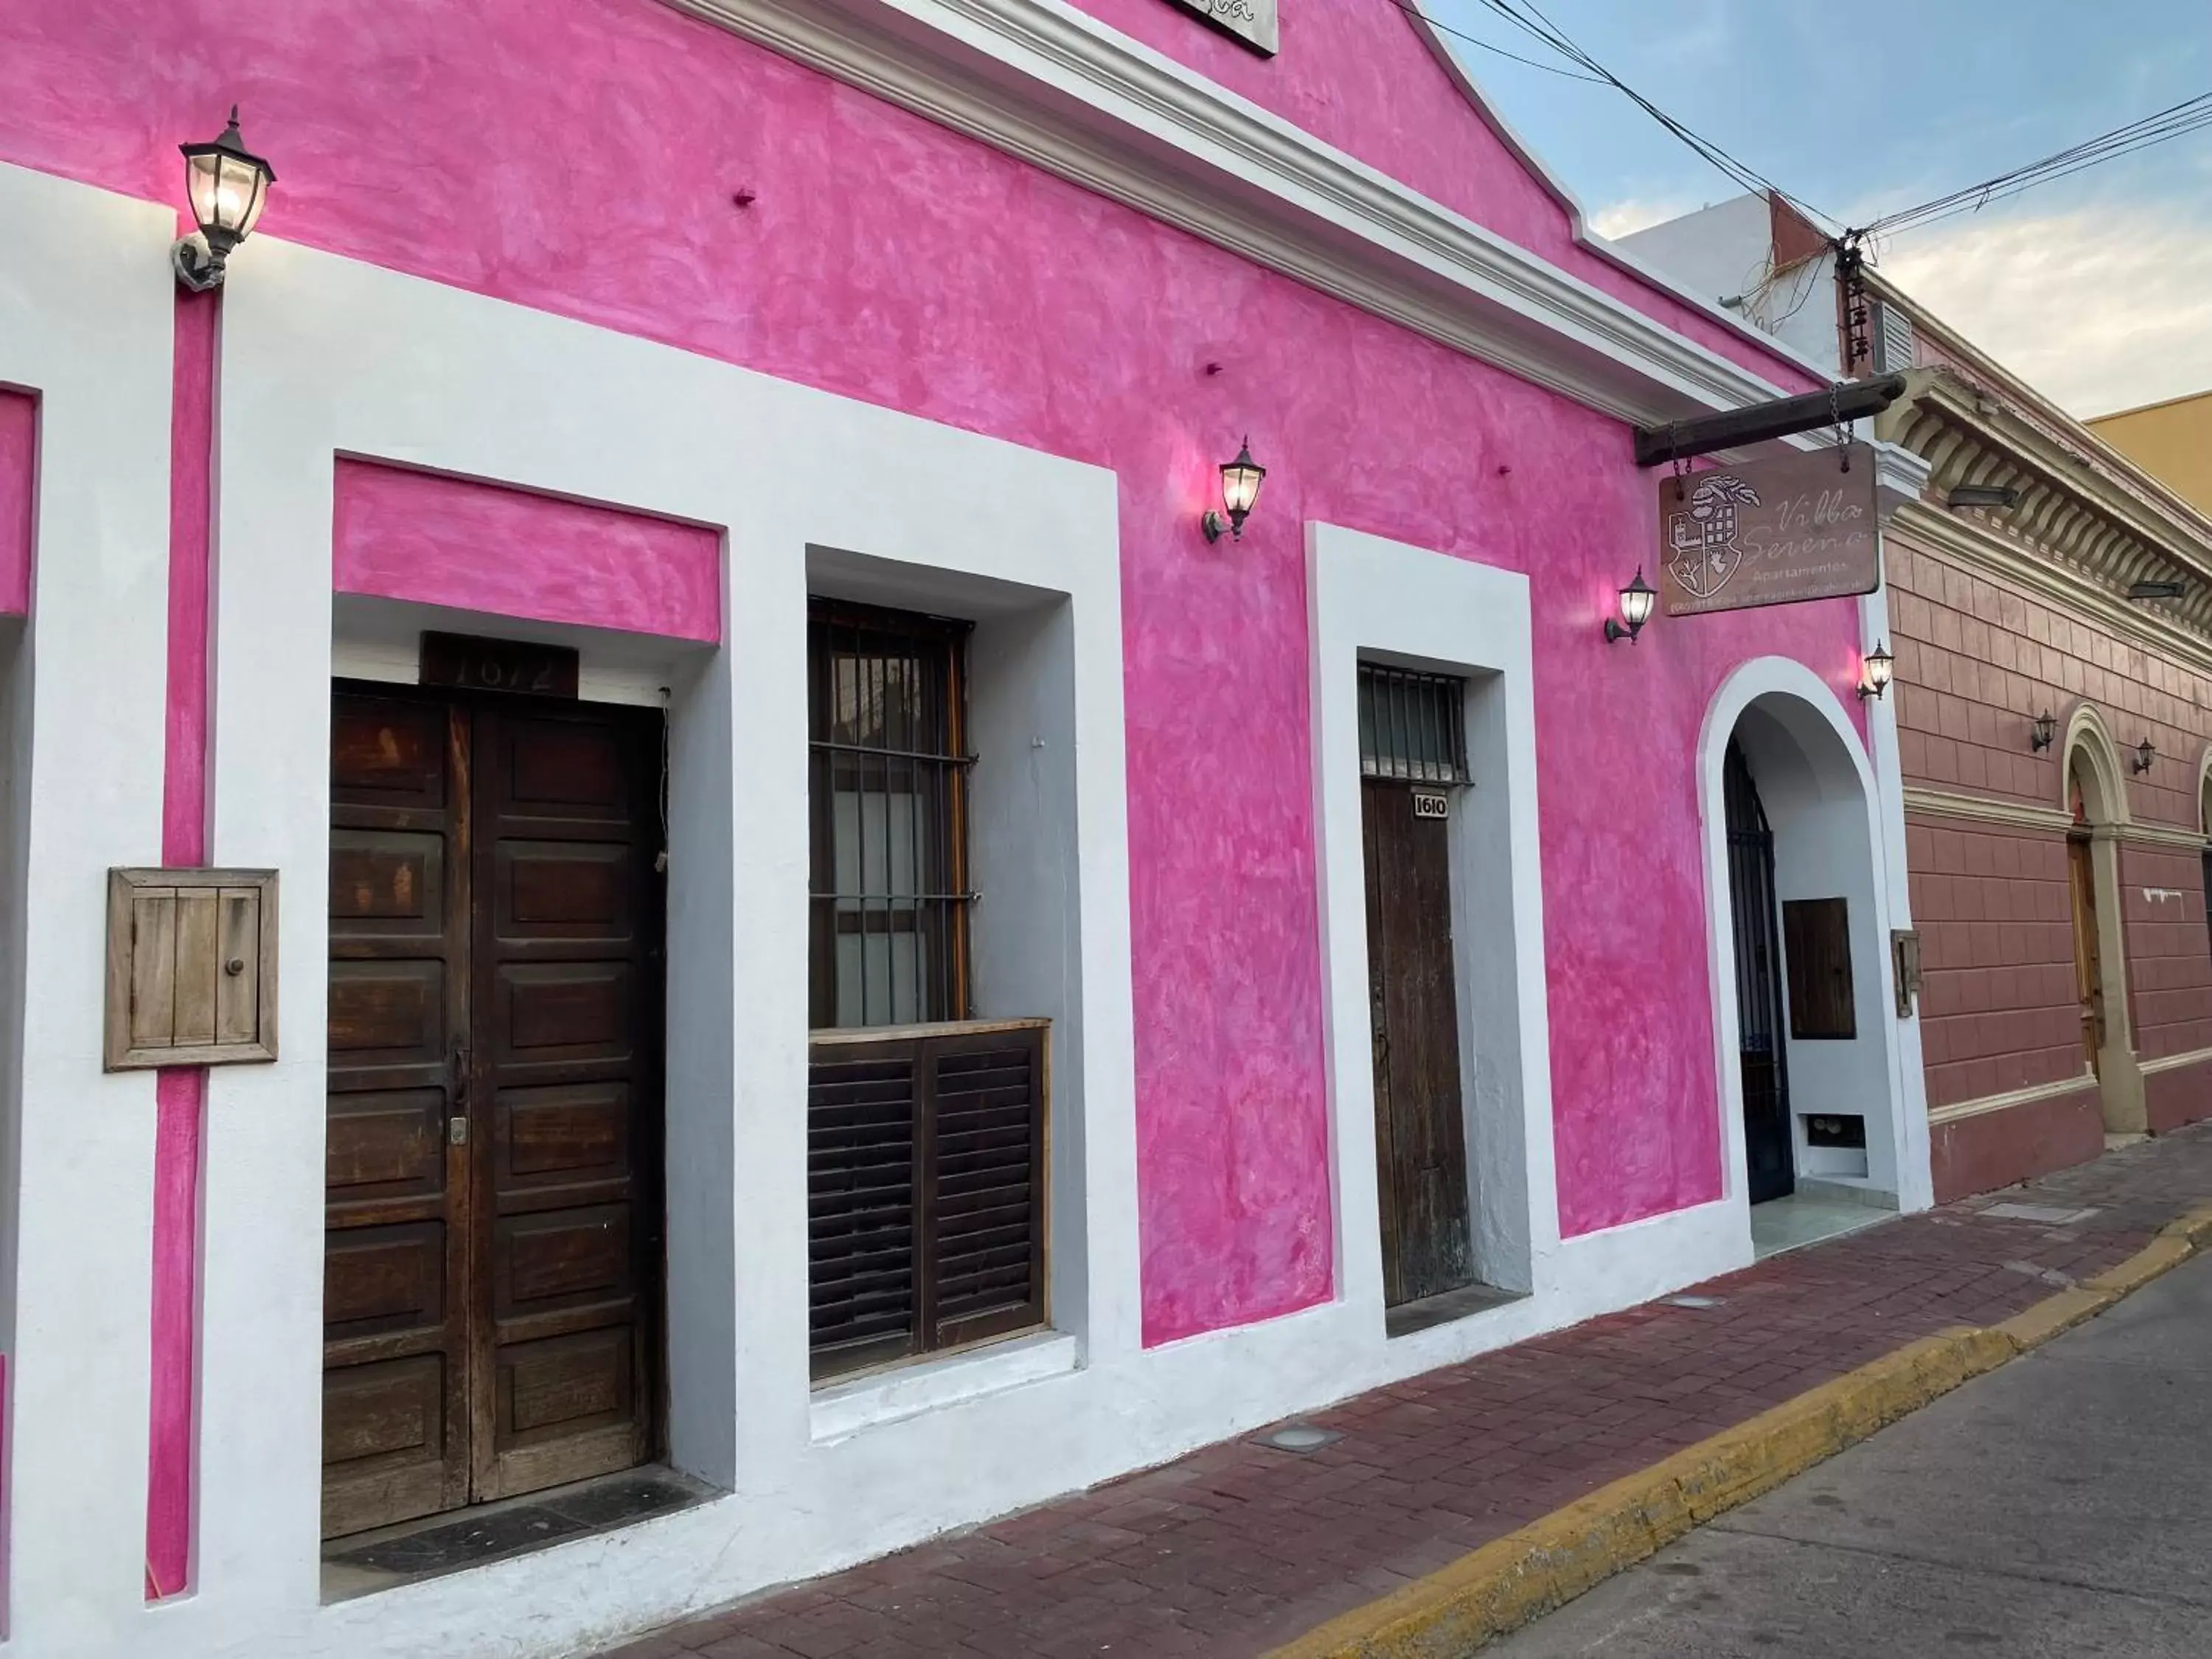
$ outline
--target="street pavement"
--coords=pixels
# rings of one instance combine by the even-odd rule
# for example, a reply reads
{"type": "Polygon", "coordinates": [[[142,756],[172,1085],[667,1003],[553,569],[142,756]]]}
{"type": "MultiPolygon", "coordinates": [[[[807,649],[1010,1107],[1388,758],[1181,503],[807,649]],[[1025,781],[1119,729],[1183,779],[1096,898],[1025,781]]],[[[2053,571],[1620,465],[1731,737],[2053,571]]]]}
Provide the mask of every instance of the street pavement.
{"type": "Polygon", "coordinates": [[[2212,1255],[2188,1262],[2100,1317],[1960,1390],[1754,1503],[1724,1516],[1527,1629],[1484,1650],[1484,1658],[1727,1659],[1866,1659],[1866,1656],[2107,1656],[2111,1659],[2202,1659],[2212,1653],[2212,1255]]]}

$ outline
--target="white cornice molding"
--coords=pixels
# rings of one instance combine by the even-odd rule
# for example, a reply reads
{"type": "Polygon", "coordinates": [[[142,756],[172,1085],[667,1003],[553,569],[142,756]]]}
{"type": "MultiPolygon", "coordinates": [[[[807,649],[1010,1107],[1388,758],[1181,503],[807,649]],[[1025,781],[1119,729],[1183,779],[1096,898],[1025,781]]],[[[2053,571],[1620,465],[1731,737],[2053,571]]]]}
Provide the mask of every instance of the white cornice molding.
{"type": "MultiPolygon", "coordinates": [[[[1408,328],[1622,420],[1650,423],[1780,397],[1783,388],[1059,0],[663,0],[782,54],[1408,328]]],[[[1787,362],[1795,358],[1760,336],[1759,348],[1787,362]]]]}

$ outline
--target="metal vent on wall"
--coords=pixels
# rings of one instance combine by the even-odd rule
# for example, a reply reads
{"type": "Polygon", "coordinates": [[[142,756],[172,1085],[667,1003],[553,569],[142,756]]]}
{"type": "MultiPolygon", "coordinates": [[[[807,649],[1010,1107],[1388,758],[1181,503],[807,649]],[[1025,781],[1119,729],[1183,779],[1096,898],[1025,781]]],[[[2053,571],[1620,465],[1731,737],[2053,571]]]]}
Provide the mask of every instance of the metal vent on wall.
{"type": "Polygon", "coordinates": [[[1464,739],[1465,682],[1458,678],[1387,668],[1363,662],[1358,668],[1358,726],[1362,775],[1365,777],[1437,784],[1460,784],[1468,781],[1464,739]]]}
{"type": "Polygon", "coordinates": [[[1878,374],[1897,374],[1912,368],[1916,363],[1916,337],[1911,316],[1893,305],[1877,301],[1874,307],[1874,371],[1878,374]]]}

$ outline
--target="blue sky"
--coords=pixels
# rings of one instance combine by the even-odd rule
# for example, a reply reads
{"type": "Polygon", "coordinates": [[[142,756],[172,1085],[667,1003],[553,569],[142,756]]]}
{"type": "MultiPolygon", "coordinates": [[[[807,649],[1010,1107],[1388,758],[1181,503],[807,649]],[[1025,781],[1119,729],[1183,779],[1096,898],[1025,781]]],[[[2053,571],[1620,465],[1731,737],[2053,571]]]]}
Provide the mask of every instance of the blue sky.
{"type": "MultiPolygon", "coordinates": [[[[1821,210],[1853,225],[1923,202],[2212,88],[2212,0],[1537,0],[1547,15],[1588,52],[1680,120],[1821,210]]],[[[1895,240],[1881,251],[1883,269],[1980,344],[2077,413],[2092,414],[2212,386],[2212,128],[1895,240]]],[[[1739,193],[1735,187],[1611,88],[1570,81],[1455,42],[1468,67],[1507,118],[1578,195],[1599,227],[1620,233],[1739,193]]],[[[1439,21],[1522,56],[1559,61],[1478,0],[1427,0],[1439,21]]]]}

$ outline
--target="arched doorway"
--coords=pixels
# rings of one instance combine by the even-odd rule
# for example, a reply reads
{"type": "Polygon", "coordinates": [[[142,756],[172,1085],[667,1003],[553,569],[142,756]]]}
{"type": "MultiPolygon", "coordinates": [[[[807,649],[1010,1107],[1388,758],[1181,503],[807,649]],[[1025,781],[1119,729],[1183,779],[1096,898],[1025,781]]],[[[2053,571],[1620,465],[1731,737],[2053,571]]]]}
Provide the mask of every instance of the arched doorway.
{"type": "Polygon", "coordinates": [[[2097,1080],[2106,1135],[2141,1135],[2147,1127],[2143,1080],[2135,1056],[2129,1015],[2116,829],[2130,820],[2118,751],[2094,709],[2085,704],[2070,718],[2063,755],[2063,804],[2069,817],[2067,859],[2075,979],[2084,1066],[2097,1080]]]}
{"type": "Polygon", "coordinates": [[[1714,700],[1700,747],[1717,1048],[1729,1193],[1745,1204],[1754,1249],[1760,1255],[1869,1222],[1897,1204],[1908,1141],[1899,1112],[1888,946],[1890,916],[1869,763],[1835,693],[1802,665],[1765,658],[1737,670],[1714,700]]]}

